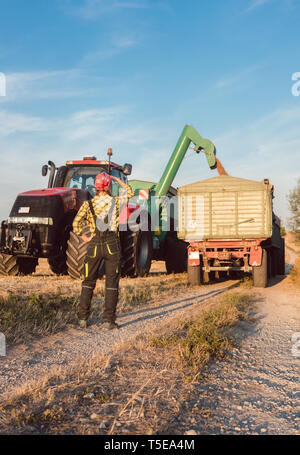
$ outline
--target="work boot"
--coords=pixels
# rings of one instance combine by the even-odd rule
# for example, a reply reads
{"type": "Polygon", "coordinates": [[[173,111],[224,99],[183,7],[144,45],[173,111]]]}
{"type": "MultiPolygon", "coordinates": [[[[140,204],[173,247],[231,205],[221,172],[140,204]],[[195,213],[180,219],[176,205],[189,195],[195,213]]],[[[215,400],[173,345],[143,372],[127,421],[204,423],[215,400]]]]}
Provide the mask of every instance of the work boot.
{"type": "Polygon", "coordinates": [[[119,328],[118,324],[114,322],[107,321],[103,323],[101,327],[104,330],[110,330],[117,329],[119,328]]]}
{"type": "Polygon", "coordinates": [[[87,321],[82,319],[78,319],[78,326],[82,329],[86,329],[87,327],[87,321]]]}

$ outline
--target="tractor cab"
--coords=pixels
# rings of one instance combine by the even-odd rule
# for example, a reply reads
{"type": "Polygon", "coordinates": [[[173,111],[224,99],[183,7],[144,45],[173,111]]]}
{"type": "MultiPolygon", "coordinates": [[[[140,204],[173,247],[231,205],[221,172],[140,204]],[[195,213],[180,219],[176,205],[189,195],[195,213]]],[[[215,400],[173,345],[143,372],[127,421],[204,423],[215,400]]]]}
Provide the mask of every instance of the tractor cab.
{"type": "MultiPolygon", "coordinates": [[[[126,183],[127,183],[127,176],[131,174],[132,167],[130,164],[126,163],[123,167],[109,160],[98,160],[93,156],[86,156],[81,160],[66,161],[66,164],[57,169],[53,162],[49,161],[50,173],[48,187],[61,188],[72,188],[86,191],[88,193],[88,197],[94,197],[96,192],[95,183],[95,178],[99,173],[104,172],[117,177],[126,183]]],[[[119,190],[119,185],[113,181],[112,184],[112,195],[117,197],[119,190]]],[[[49,166],[45,165],[42,169],[42,174],[46,175],[49,166]]],[[[110,148],[108,153],[110,158],[112,153],[110,148]]]]}

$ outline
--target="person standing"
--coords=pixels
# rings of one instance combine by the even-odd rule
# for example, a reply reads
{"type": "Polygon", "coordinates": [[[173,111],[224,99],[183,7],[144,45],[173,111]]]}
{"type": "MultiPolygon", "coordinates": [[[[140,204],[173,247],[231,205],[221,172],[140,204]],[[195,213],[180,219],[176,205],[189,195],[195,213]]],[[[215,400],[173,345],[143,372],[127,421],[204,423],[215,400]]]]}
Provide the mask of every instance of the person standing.
{"type": "Polygon", "coordinates": [[[102,327],[109,330],[118,328],[116,322],[116,310],[118,299],[120,272],[120,261],[121,255],[119,235],[119,215],[120,207],[127,202],[134,194],[132,188],[117,177],[102,172],[96,176],[95,185],[97,192],[95,196],[92,200],[84,202],[78,212],[73,222],[73,229],[74,233],[81,237],[83,241],[89,243],[84,264],[84,281],[83,279],[78,314],[78,323],[81,328],[86,328],[90,313],[91,301],[98,276],[98,272],[101,261],[104,259],[106,276],[105,287],[105,302],[103,316],[104,323],[102,327]],[[122,194],[118,197],[113,197],[111,194],[112,180],[120,184],[122,194]],[[87,222],[91,233],[90,238],[83,233],[83,222],[87,222]]]}

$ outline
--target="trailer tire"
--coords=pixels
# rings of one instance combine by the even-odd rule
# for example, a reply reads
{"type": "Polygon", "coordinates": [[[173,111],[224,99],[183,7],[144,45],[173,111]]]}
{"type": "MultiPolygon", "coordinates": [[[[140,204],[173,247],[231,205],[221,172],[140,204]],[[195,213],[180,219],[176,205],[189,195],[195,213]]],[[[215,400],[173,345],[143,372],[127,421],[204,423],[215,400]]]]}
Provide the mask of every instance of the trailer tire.
{"type": "Polygon", "coordinates": [[[6,276],[10,276],[29,275],[35,272],[38,262],[38,258],[31,258],[21,257],[10,255],[0,253],[0,275],[6,276]]]}
{"type": "Polygon", "coordinates": [[[265,288],[267,286],[268,280],[268,268],[269,270],[268,263],[268,259],[269,255],[266,249],[262,249],[262,261],[260,266],[254,266],[252,271],[253,277],[253,281],[254,287],[261,287],[265,288]]]}
{"type": "Polygon", "coordinates": [[[203,273],[202,266],[201,264],[197,266],[192,266],[188,263],[187,267],[188,275],[188,281],[191,285],[195,285],[198,286],[202,284],[203,284],[203,273]]]}

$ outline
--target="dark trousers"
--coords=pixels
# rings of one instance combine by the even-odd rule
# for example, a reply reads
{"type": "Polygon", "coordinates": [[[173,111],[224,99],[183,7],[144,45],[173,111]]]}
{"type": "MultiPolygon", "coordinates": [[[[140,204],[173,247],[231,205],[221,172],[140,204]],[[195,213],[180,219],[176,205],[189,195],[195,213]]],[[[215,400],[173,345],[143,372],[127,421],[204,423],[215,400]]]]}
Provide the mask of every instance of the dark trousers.
{"type": "Polygon", "coordinates": [[[106,281],[105,286],[105,303],[103,315],[104,321],[115,322],[116,316],[116,308],[118,300],[118,294],[120,274],[120,243],[118,233],[109,231],[103,232],[98,231],[90,242],[88,246],[87,254],[85,259],[84,270],[85,277],[82,283],[82,288],[79,306],[78,317],[80,319],[86,320],[90,314],[91,301],[98,276],[98,271],[101,262],[103,258],[105,262],[106,281]]]}

